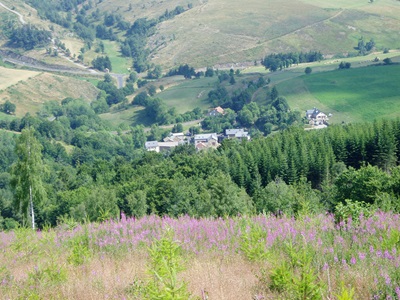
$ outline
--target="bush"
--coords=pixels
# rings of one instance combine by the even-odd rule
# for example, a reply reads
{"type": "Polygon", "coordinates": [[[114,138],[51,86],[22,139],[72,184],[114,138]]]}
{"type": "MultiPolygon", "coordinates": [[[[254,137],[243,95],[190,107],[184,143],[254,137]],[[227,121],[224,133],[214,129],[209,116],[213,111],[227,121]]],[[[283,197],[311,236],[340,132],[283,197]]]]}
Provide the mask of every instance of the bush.
{"type": "Polygon", "coordinates": [[[178,273],[184,270],[183,260],[181,256],[181,248],[173,239],[173,230],[167,230],[164,237],[159,240],[156,240],[149,249],[150,263],[149,262],[148,272],[151,276],[150,281],[146,284],[144,288],[135,289],[143,295],[134,295],[137,296],[141,296],[145,299],[154,300],[159,299],[163,299],[186,300],[191,298],[190,293],[188,292],[186,283],[178,280],[178,273]]]}
{"type": "Polygon", "coordinates": [[[383,61],[385,65],[389,65],[393,63],[392,62],[391,58],[387,58],[383,59],[383,61]]]}
{"type": "Polygon", "coordinates": [[[344,63],[346,62],[341,62],[339,65],[339,69],[349,69],[351,67],[351,63],[348,62],[344,63]]]}
{"type": "Polygon", "coordinates": [[[346,222],[350,217],[352,220],[352,222],[358,222],[361,215],[365,216],[363,217],[368,217],[372,215],[374,211],[372,210],[370,205],[364,202],[360,201],[354,201],[347,199],[346,198],[345,203],[346,204],[340,203],[335,207],[335,219],[337,223],[342,222],[346,222]]]}

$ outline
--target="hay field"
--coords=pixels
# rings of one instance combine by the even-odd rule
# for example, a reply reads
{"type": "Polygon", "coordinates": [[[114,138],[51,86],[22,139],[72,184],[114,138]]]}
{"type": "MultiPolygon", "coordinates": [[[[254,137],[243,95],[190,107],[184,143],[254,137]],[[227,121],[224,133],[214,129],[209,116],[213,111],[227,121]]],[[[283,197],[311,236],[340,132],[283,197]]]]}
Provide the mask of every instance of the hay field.
{"type": "Polygon", "coordinates": [[[10,69],[8,68],[0,67],[0,90],[3,90],[21,81],[24,81],[36,76],[40,73],[39,72],[23,70],[10,69]]]}

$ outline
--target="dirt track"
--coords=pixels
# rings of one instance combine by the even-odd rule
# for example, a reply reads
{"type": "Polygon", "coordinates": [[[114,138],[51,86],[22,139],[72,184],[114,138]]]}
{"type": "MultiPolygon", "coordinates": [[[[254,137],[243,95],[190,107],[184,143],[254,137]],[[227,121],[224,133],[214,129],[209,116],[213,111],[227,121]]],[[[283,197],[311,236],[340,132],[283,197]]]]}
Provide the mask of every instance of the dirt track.
{"type": "Polygon", "coordinates": [[[21,14],[11,9],[6,6],[1,2],[0,1],[0,6],[1,6],[12,13],[17,15],[19,19],[19,20],[22,24],[26,24],[26,22],[21,14]]]}

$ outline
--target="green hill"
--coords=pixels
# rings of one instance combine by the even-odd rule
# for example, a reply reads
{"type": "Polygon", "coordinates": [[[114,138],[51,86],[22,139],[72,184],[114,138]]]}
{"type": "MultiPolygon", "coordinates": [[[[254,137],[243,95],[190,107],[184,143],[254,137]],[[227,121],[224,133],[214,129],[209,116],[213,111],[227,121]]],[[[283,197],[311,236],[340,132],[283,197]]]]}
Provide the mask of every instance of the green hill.
{"type": "Polygon", "coordinates": [[[334,117],[330,118],[332,123],[369,121],[382,118],[395,118],[400,117],[400,87],[398,83],[400,79],[400,65],[387,65],[373,66],[343,70],[336,70],[327,72],[301,76],[279,83],[277,87],[281,94],[286,97],[291,108],[297,110],[304,111],[313,107],[317,107],[327,113],[332,113],[334,117]]]}

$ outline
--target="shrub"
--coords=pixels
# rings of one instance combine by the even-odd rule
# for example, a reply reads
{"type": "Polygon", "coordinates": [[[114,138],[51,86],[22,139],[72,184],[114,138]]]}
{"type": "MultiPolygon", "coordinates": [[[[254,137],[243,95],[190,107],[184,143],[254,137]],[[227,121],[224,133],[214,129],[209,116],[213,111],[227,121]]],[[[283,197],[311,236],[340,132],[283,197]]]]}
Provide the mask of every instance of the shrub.
{"type": "Polygon", "coordinates": [[[150,262],[148,272],[152,276],[152,280],[147,285],[145,299],[155,300],[160,299],[182,300],[186,300],[190,298],[190,294],[187,290],[186,283],[178,280],[177,274],[184,270],[183,261],[181,255],[181,249],[177,242],[173,241],[173,230],[167,230],[164,237],[157,241],[156,240],[149,249],[150,262]]]}
{"type": "Polygon", "coordinates": [[[265,259],[268,257],[268,254],[265,241],[267,234],[261,227],[255,224],[252,225],[246,233],[242,234],[240,242],[240,249],[246,258],[251,261],[257,261],[265,259]]]}

